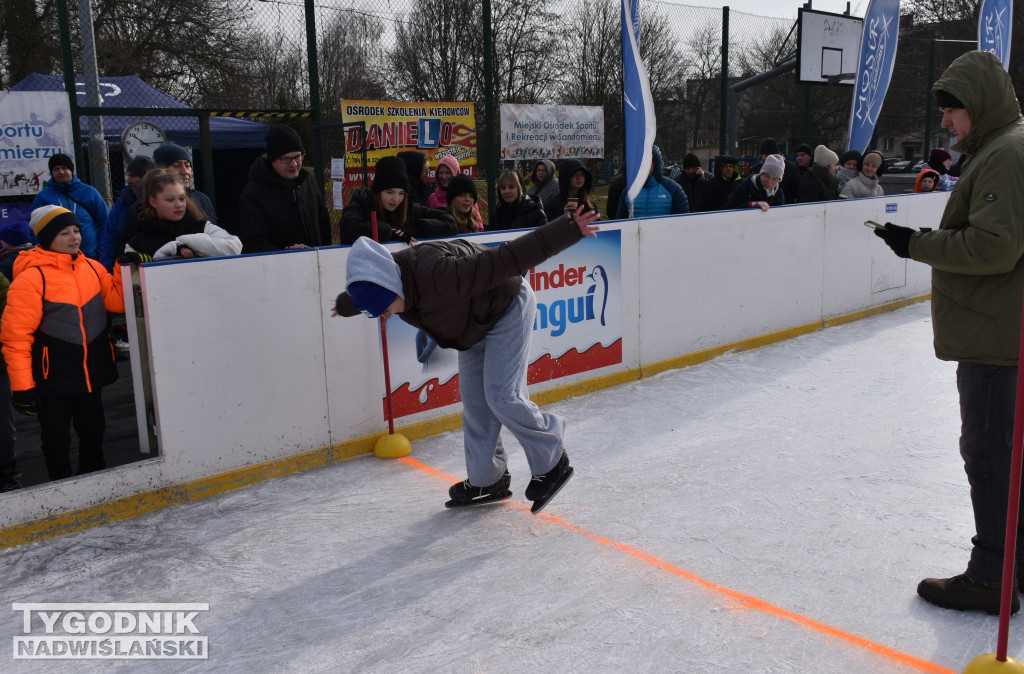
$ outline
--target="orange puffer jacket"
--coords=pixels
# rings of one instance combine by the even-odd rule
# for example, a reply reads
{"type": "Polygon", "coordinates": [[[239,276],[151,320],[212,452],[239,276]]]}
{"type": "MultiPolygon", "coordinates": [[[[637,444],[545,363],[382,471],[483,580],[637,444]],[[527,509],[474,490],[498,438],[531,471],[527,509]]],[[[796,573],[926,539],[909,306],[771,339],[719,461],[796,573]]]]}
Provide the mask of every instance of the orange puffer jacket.
{"type": "Polygon", "coordinates": [[[38,246],[19,255],[14,266],[14,280],[9,288],[7,305],[0,322],[0,340],[13,391],[22,391],[34,388],[43,393],[67,395],[89,393],[113,382],[118,377],[107,324],[107,312],[125,312],[120,273],[112,275],[97,261],[80,254],[76,256],[44,250],[38,246]]]}

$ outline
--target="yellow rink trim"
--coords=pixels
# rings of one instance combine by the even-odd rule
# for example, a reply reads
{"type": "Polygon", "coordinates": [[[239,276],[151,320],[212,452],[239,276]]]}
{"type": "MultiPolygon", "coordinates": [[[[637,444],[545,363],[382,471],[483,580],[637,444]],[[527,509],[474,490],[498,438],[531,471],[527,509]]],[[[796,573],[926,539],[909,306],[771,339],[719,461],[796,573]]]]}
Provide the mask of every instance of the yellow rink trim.
{"type": "MultiPolygon", "coordinates": [[[[0,549],[45,539],[132,517],[173,504],[189,502],[284,475],[336,462],[372,452],[380,433],[345,442],[157,489],[0,529],[0,549]]],[[[646,365],[582,381],[562,385],[534,393],[531,397],[537,404],[544,405],[579,396],[674,369],[679,369],[708,361],[725,353],[750,350],[826,328],[847,323],[930,299],[929,293],[820,321],[742,340],[646,365]]],[[[399,427],[395,430],[412,440],[441,434],[461,428],[461,412],[399,427]]]]}

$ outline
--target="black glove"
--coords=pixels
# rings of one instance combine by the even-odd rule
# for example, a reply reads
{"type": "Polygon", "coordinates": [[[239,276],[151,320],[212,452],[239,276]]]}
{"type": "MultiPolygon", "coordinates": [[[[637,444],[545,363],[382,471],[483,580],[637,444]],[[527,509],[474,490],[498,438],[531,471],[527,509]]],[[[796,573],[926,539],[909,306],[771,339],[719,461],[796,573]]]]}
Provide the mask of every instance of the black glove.
{"type": "Polygon", "coordinates": [[[151,256],[144,253],[134,252],[125,252],[116,259],[119,264],[138,264],[151,262],[154,260],[151,256]]]}
{"type": "Polygon", "coordinates": [[[885,229],[874,229],[875,235],[883,239],[896,255],[902,258],[909,258],[909,243],[912,236],[915,232],[913,229],[886,222],[885,229]]]}
{"type": "Polygon", "coordinates": [[[36,416],[38,413],[38,409],[35,389],[30,389],[25,391],[14,391],[12,397],[12,402],[15,410],[24,415],[31,416],[36,416]]]}

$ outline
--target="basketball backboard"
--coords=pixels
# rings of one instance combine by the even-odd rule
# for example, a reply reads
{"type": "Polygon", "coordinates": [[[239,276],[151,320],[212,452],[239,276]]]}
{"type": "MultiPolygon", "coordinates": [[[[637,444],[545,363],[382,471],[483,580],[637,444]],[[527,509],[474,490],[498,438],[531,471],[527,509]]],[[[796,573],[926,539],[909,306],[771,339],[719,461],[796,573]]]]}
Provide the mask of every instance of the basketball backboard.
{"type": "Polygon", "coordinates": [[[797,83],[816,83],[821,84],[836,83],[854,85],[862,33],[863,19],[850,16],[800,8],[798,12],[798,56],[797,83]]]}

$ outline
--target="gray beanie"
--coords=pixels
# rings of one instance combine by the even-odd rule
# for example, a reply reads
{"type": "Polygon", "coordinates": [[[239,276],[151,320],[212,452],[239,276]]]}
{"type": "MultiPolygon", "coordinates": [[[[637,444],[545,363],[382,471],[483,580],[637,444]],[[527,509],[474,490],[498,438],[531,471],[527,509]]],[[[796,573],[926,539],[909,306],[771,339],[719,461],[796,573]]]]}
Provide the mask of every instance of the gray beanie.
{"type": "Polygon", "coordinates": [[[771,154],[766,157],[759,173],[772,175],[780,179],[783,177],[785,170],[785,165],[784,158],[779,154],[771,154]]]}

